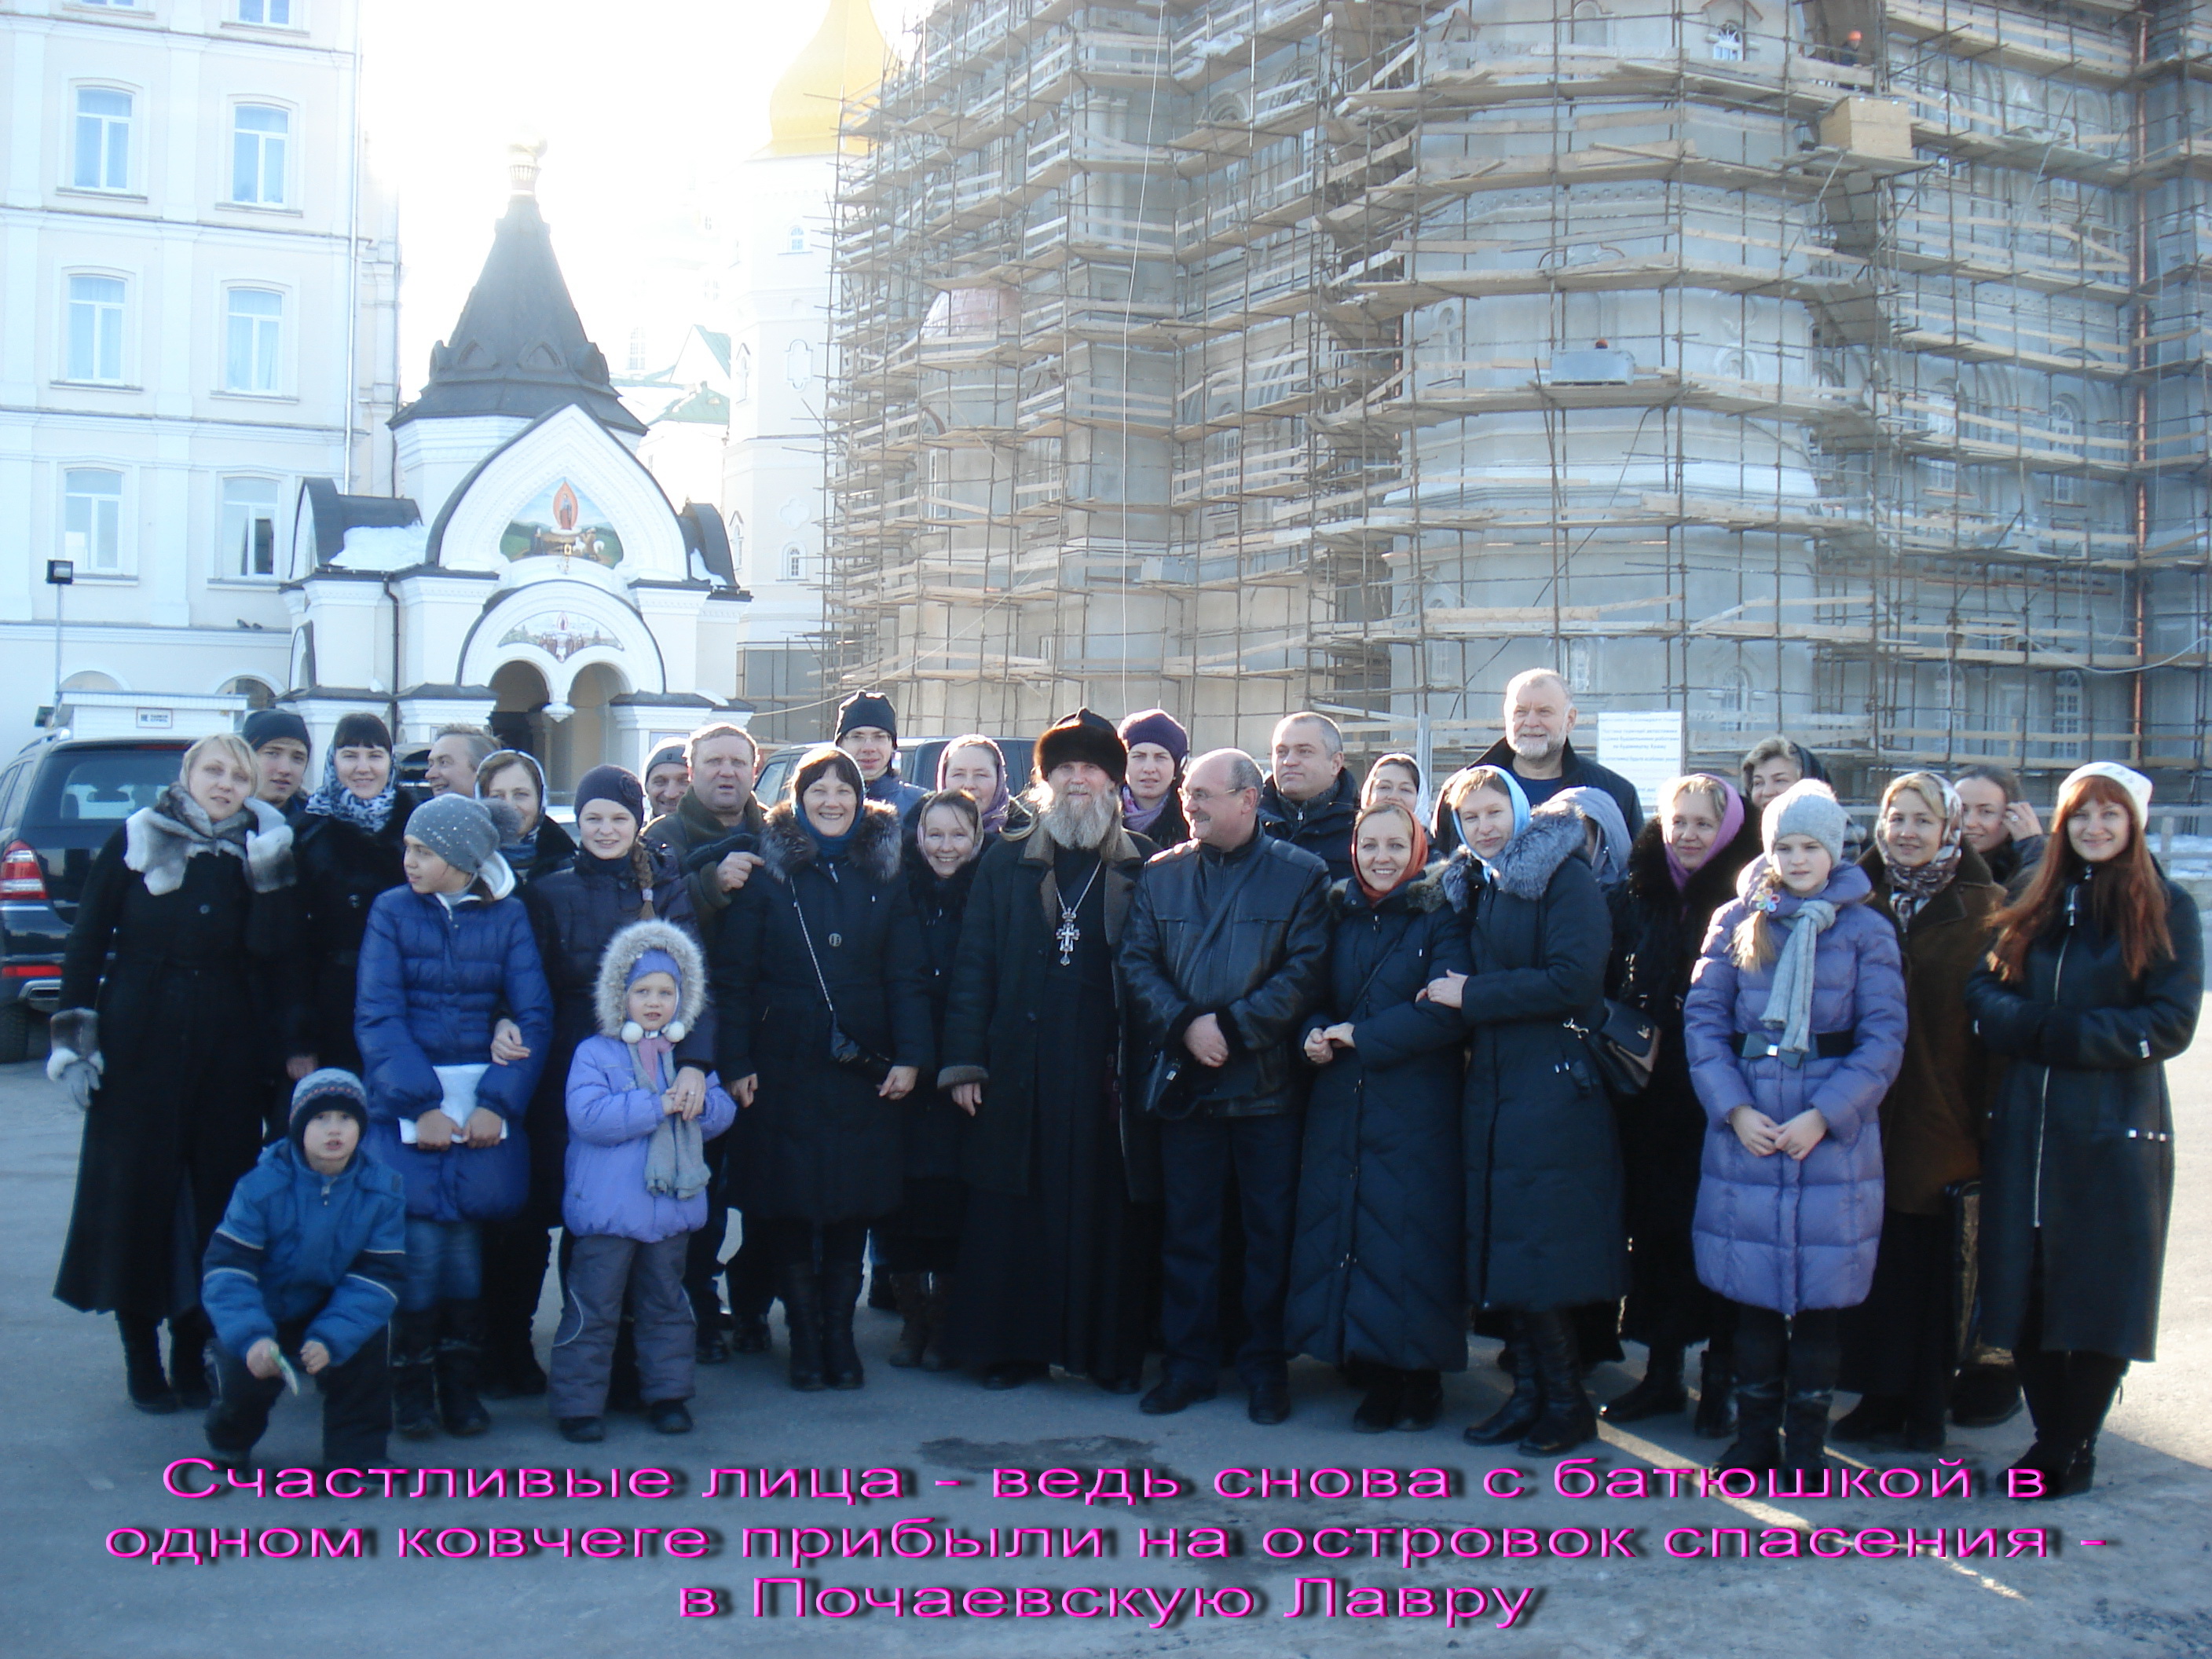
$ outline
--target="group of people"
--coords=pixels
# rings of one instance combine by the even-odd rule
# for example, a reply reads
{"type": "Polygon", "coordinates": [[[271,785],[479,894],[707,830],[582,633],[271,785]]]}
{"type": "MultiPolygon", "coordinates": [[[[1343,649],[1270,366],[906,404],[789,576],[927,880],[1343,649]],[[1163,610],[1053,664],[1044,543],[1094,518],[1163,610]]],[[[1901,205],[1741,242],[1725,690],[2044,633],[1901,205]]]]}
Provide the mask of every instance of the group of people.
{"type": "Polygon", "coordinates": [[[1695,772],[1664,783],[1648,822],[1632,786],[1576,752],[1567,686],[1539,671],[1508,687],[1501,742],[1430,792],[1414,757],[1389,754],[1355,779],[1334,721],[1302,711],[1277,725],[1267,766],[1234,748],[1198,754],[1166,711],[1066,716],[1036,738],[1026,788],[988,738],[948,744],[931,791],[902,780],[890,702],[855,693],[772,805],[753,796],[759,752],[740,727],[711,725],[635,774],[603,765],[576,783],[573,835],[550,819],[538,763],[466,728],[439,734],[423,793],[396,784],[389,732],[369,714],[341,720],[312,793],[307,728],[280,710],[191,747],[178,782],[98,854],[69,946],[50,1068],[89,1109],[59,1297],[118,1317],[131,1399],[149,1411],[203,1406],[216,1455],[246,1458],[295,1363],[321,1383],[331,1461],[380,1459],[384,1434],[480,1433],[485,1398],[544,1393],[564,1437],[596,1442],[611,1407],[686,1431],[696,1365],[766,1350],[781,1300],[793,1389],[863,1387],[854,1311],[870,1279],[902,1322],[890,1362],[1014,1389],[1055,1368],[1129,1394],[1164,1415],[1212,1398],[1230,1364],[1256,1424],[1285,1419],[1294,1354],[1329,1363],[1358,1390],[1356,1431],[1429,1429],[1474,1331],[1498,1337],[1512,1392],[1465,1437],[1549,1455],[1595,1435],[1589,1370],[1643,1343],[1644,1376],[1602,1413],[1626,1423],[1692,1409],[1686,1357],[1704,1346],[1692,1420],[1734,1468],[1818,1468],[1829,1439],[1937,1449],[1948,1421],[2000,1423],[2027,1401],[2045,1491],[2086,1490],[2100,1424],[2128,1361],[2152,1358],[2172,1159],[2163,1066],[2193,1036],[2203,957],[2195,907],[2150,855],[2148,779],[2100,762],[2063,781],[2050,836],[2001,769],[1896,777],[1864,837],[1802,745],[1763,741],[1734,778],[1695,772]],[[562,1312],[546,1374],[531,1334],[558,1229],[562,1312]]]}

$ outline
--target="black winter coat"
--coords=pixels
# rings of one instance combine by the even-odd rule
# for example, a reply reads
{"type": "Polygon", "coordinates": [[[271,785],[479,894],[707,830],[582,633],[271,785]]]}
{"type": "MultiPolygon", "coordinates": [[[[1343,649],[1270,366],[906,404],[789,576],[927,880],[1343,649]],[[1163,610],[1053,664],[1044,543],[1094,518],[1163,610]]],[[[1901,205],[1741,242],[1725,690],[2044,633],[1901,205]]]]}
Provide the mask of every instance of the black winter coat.
{"type": "Polygon", "coordinates": [[[757,1074],[757,1095],[738,1118],[736,1160],[740,1206],[750,1218],[791,1218],[818,1222],[882,1218],[902,1202],[903,1103],[878,1097],[877,1079],[830,1060],[831,1009],[815,975],[817,959],[842,1030],[863,1049],[928,1075],[934,1060],[919,931],[900,872],[902,836],[896,810],[870,801],[833,877],[787,800],[769,810],[759,848],[766,863],[732,899],[716,930],[713,960],[720,1075],[730,1083],[757,1074]]]}
{"type": "Polygon", "coordinates": [[[733,829],[724,827],[705,807],[694,792],[687,790],[676,811],[656,818],[642,833],[647,846],[671,855],[685,877],[693,910],[703,929],[711,930],[734,896],[723,890],[714,866],[731,850],[755,851],[764,820],[763,809],[757,797],[749,797],[742,822],[733,829]]]}
{"type": "Polygon", "coordinates": [[[359,954],[370,908],[380,893],[404,883],[404,842],[405,822],[423,797],[411,787],[401,786],[382,830],[373,833],[337,817],[309,813],[297,834],[295,852],[308,963],[313,988],[307,1039],[320,1066],[360,1071],[362,1063],[352,1028],[359,954]]]}
{"type": "Polygon", "coordinates": [[[204,853],[185,860],[180,885],[158,896],[125,860],[129,827],[114,833],[93,861],[64,951],[55,1046],[100,1054],[106,1069],[86,1115],[75,1204],[55,1295],[77,1309],[156,1317],[198,1304],[201,1251],[226,1206],[232,1184],[254,1165],[262,1141],[261,1090],[281,1017],[259,994],[282,980],[269,969],[296,949],[297,896],[292,886],[254,893],[241,861],[228,854],[204,853]]]}
{"type": "Polygon", "coordinates": [[[1300,805],[1283,798],[1271,777],[1262,787],[1259,806],[1259,818],[1267,833],[1317,855],[1327,866],[1331,882],[1349,880],[1353,877],[1352,831],[1358,811],[1358,786],[1349,768],[1340,769],[1332,789],[1318,799],[1300,805]]]}
{"type": "Polygon", "coordinates": [[[2042,1240],[2044,1349],[2087,1350],[2130,1359],[2153,1359],[2173,1176],[2172,1119],[2163,1064],[2190,1047],[2202,1002],[2203,948],[2197,906],[2185,890],[2164,884],[2173,955],[2133,981],[2125,973],[2121,941],[2097,926],[2081,884],[2075,922],[2064,917],[2031,948],[2023,983],[2008,984],[1985,963],[1967,980],[1966,1006],[1983,1043],[2012,1062],[1998,1091],[1984,1152],[1980,1225],[1980,1284],[1984,1340],[2010,1348],[2020,1338],[2038,1229],[2042,1240]]]}
{"type": "Polygon", "coordinates": [[[1414,999],[1433,977],[1470,969],[1467,933],[1433,871],[1372,905],[1352,883],[1331,890],[1336,919],[1328,998],[1305,1022],[1305,1033],[1349,1021],[1354,1044],[1317,1069],[1307,1110],[1285,1321],[1288,1346],[1333,1364],[1357,1358],[1402,1369],[1464,1370],[1467,1344],[1461,1111],[1464,1027],[1455,1011],[1414,999]]]}
{"type": "Polygon", "coordinates": [[[1611,1104],[1569,1019],[1587,1024],[1600,1014],[1611,928],[1605,899],[1585,856],[1579,816],[1541,813],[1505,848],[1484,880],[1470,854],[1454,858],[1442,875],[1446,893],[1469,921],[1474,971],[1463,988],[1462,1016],[1474,1032],[1462,1117],[1467,1176],[1468,1285],[1478,1307],[1536,1311],[1613,1301],[1626,1286],[1621,1170],[1611,1104]]]}
{"type": "MultiPolygon", "coordinates": [[[[980,857],[946,1006],[939,1085],[985,1082],[985,1099],[968,1131],[960,1173],[976,1189],[1019,1195],[1030,1192],[1039,1039],[1038,1009],[1042,970],[1056,949],[1054,939],[1061,901],[1054,869],[1054,842],[1034,831],[1019,839],[995,841],[980,857]]],[[[1116,827],[1103,850],[1102,896],[1108,945],[1118,950],[1127,938],[1133,896],[1153,843],[1116,827]]]]}
{"type": "MultiPolygon", "coordinates": [[[[957,958],[983,853],[960,867],[950,878],[939,879],[910,836],[902,838],[902,876],[919,931],[924,993],[929,1003],[933,1036],[939,1060],[946,1054],[944,1037],[957,958]]],[[[960,1174],[962,1146],[969,1120],[935,1079],[925,1076],[902,1105],[904,1175],[910,1178],[957,1179],[960,1174]]]]}
{"type": "Polygon", "coordinates": [[[518,890],[525,890],[544,877],[568,867],[578,853],[578,844],[559,822],[544,817],[524,843],[501,850],[515,878],[518,890]]]}
{"type": "Polygon", "coordinates": [[[1216,1014],[1231,1053],[1224,1066],[1202,1077],[1199,1112],[1218,1115],[1265,1115],[1298,1109],[1309,1075],[1294,1052],[1304,1020],[1326,991],[1330,930],[1327,868],[1317,856],[1257,830],[1250,841],[1228,854],[1194,841],[1161,853],[1144,865],[1119,955],[1124,995],[1133,1024],[1132,1072],[1139,1080],[1148,1073],[1152,1057],[1182,1042],[1189,1025],[1204,1012],[1216,1014]],[[1228,915],[1199,949],[1219,894],[1230,893],[1228,915]]]}

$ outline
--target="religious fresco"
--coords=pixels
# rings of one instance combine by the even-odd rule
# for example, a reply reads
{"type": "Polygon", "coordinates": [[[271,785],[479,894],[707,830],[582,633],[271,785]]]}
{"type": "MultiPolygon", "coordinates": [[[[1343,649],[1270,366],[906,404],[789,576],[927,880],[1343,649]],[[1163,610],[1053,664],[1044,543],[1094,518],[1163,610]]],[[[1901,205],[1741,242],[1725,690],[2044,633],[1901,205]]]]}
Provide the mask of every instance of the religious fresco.
{"type": "Polygon", "coordinates": [[[573,623],[567,613],[541,613],[512,627],[498,642],[502,646],[524,643],[536,646],[561,664],[579,652],[596,646],[619,647],[620,641],[587,620],[573,623]]]}
{"type": "Polygon", "coordinates": [[[620,538],[595,504],[563,477],[548,485],[518,514],[501,537],[501,551],[511,560],[538,556],[583,557],[612,568],[624,556],[620,538]]]}

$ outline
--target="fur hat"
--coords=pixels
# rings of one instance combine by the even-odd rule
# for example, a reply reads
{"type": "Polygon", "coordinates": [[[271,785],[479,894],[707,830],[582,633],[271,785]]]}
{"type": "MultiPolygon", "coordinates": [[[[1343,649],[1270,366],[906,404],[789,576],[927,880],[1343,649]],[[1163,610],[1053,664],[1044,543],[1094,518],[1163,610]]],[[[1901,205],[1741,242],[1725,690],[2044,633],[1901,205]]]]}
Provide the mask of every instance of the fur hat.
{"type": "Polygon", "coordinates": [[[1188,758],[1189,739],[1186,729],[1164,709],[1152,708],[1131,714],[1125,718],[1117,730],[1126,750],[1141,744],[1153,744],[1166,750],[1179,769],[1188,758]]]}
{"type": "Polygon", "coordinates": [[[897,738],[896,711],[888,697],[882,691],[872,690],[852,694],[839,705],[836,736],[840,741],[854,728],[871,727],[883,730],[890,735],[896,750],[897,738]]]}
{"type": "Polygon", "coordinates": [[[668,972],[676,979],[678,991],[678,1015],[662,1032],[672,1042],[680,1041],[695,1026],[706,1002],[706,969],[698,946],[683,929],[658,920],[633,922],[615,934],[603,952],[594,992],[594,1012],[599,1034],[634,1044],[646,1034],[627,1014],[626,993],[635,979],[648,972],[668,972]]]}
{"type": "Polygon", "coordinates": [[[362,1136],[366,1136],[368,1127],[364,1086],[354,1073],[337,1067],[324,1067],[311,1073],[296,1085],[290,1102],[289,1137],[295,1149],[304,1151],[304,1134],[314,1117],[325,1112],[343,1111],[354,1118],[362,1136]]]}
{"type": "Polygon", "coordinates": [[[1762,816],[1762,838],[1764,851],[1771,858],[1778,841],[1787,834],[1811,836],[1828,851],[1832,860],[1840,865],[1850,826],[1847,814],[1827,784],[1804,778],[1768,803],[1762,816]]]}
{"type": "Polygon", "coordinates": [[[2062,799],[2079,782],[2093,777],[2102,777],[2120,786],[2132,804],[2136,830],[2142,832],[2147,826],[2148,809],[2153,796],[2153,782],[2143,774],[2112,762],[2094,762],[2077,769],[2063,781],[2058,794],[2062,799]]]}
{"type": "Polygon", "coordinates": [[[1057,765],[1073,762],[1092,763],[1108,774],[1117,786],[1126,781],[1128,748],[1111,721],[1084,707],[1054,723],[1036,741],[1033,757],[1038,776],[1048,778],[1057,765]]]}

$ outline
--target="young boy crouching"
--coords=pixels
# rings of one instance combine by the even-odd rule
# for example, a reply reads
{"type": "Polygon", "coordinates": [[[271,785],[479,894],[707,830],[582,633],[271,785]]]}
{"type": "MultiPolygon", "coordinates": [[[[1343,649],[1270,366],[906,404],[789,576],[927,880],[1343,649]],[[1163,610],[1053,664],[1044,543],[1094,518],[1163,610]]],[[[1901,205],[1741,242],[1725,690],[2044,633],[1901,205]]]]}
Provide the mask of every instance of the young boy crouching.
{"type": "Polygon", "coordinates": [[[264,1149],[255,1168],[240,1179],[204,1256],[203,1303],[215,1327],[219,1393],[204,1422],[215,1461],[241,1468],[265,1430],[270,1408],[289,1382],[296,1390],[300,1370],[313,1378],[322,1396],[325,1466],[368,1468],[384,1462],[392,1411],[386,1334],[404,1273],[405,1197],[400,1177],[358,1149],[368,1119],[362,1084],[351,1073],[327,1067],[303,1078],[294,1091],[289,1137],[264,1149]]]}

